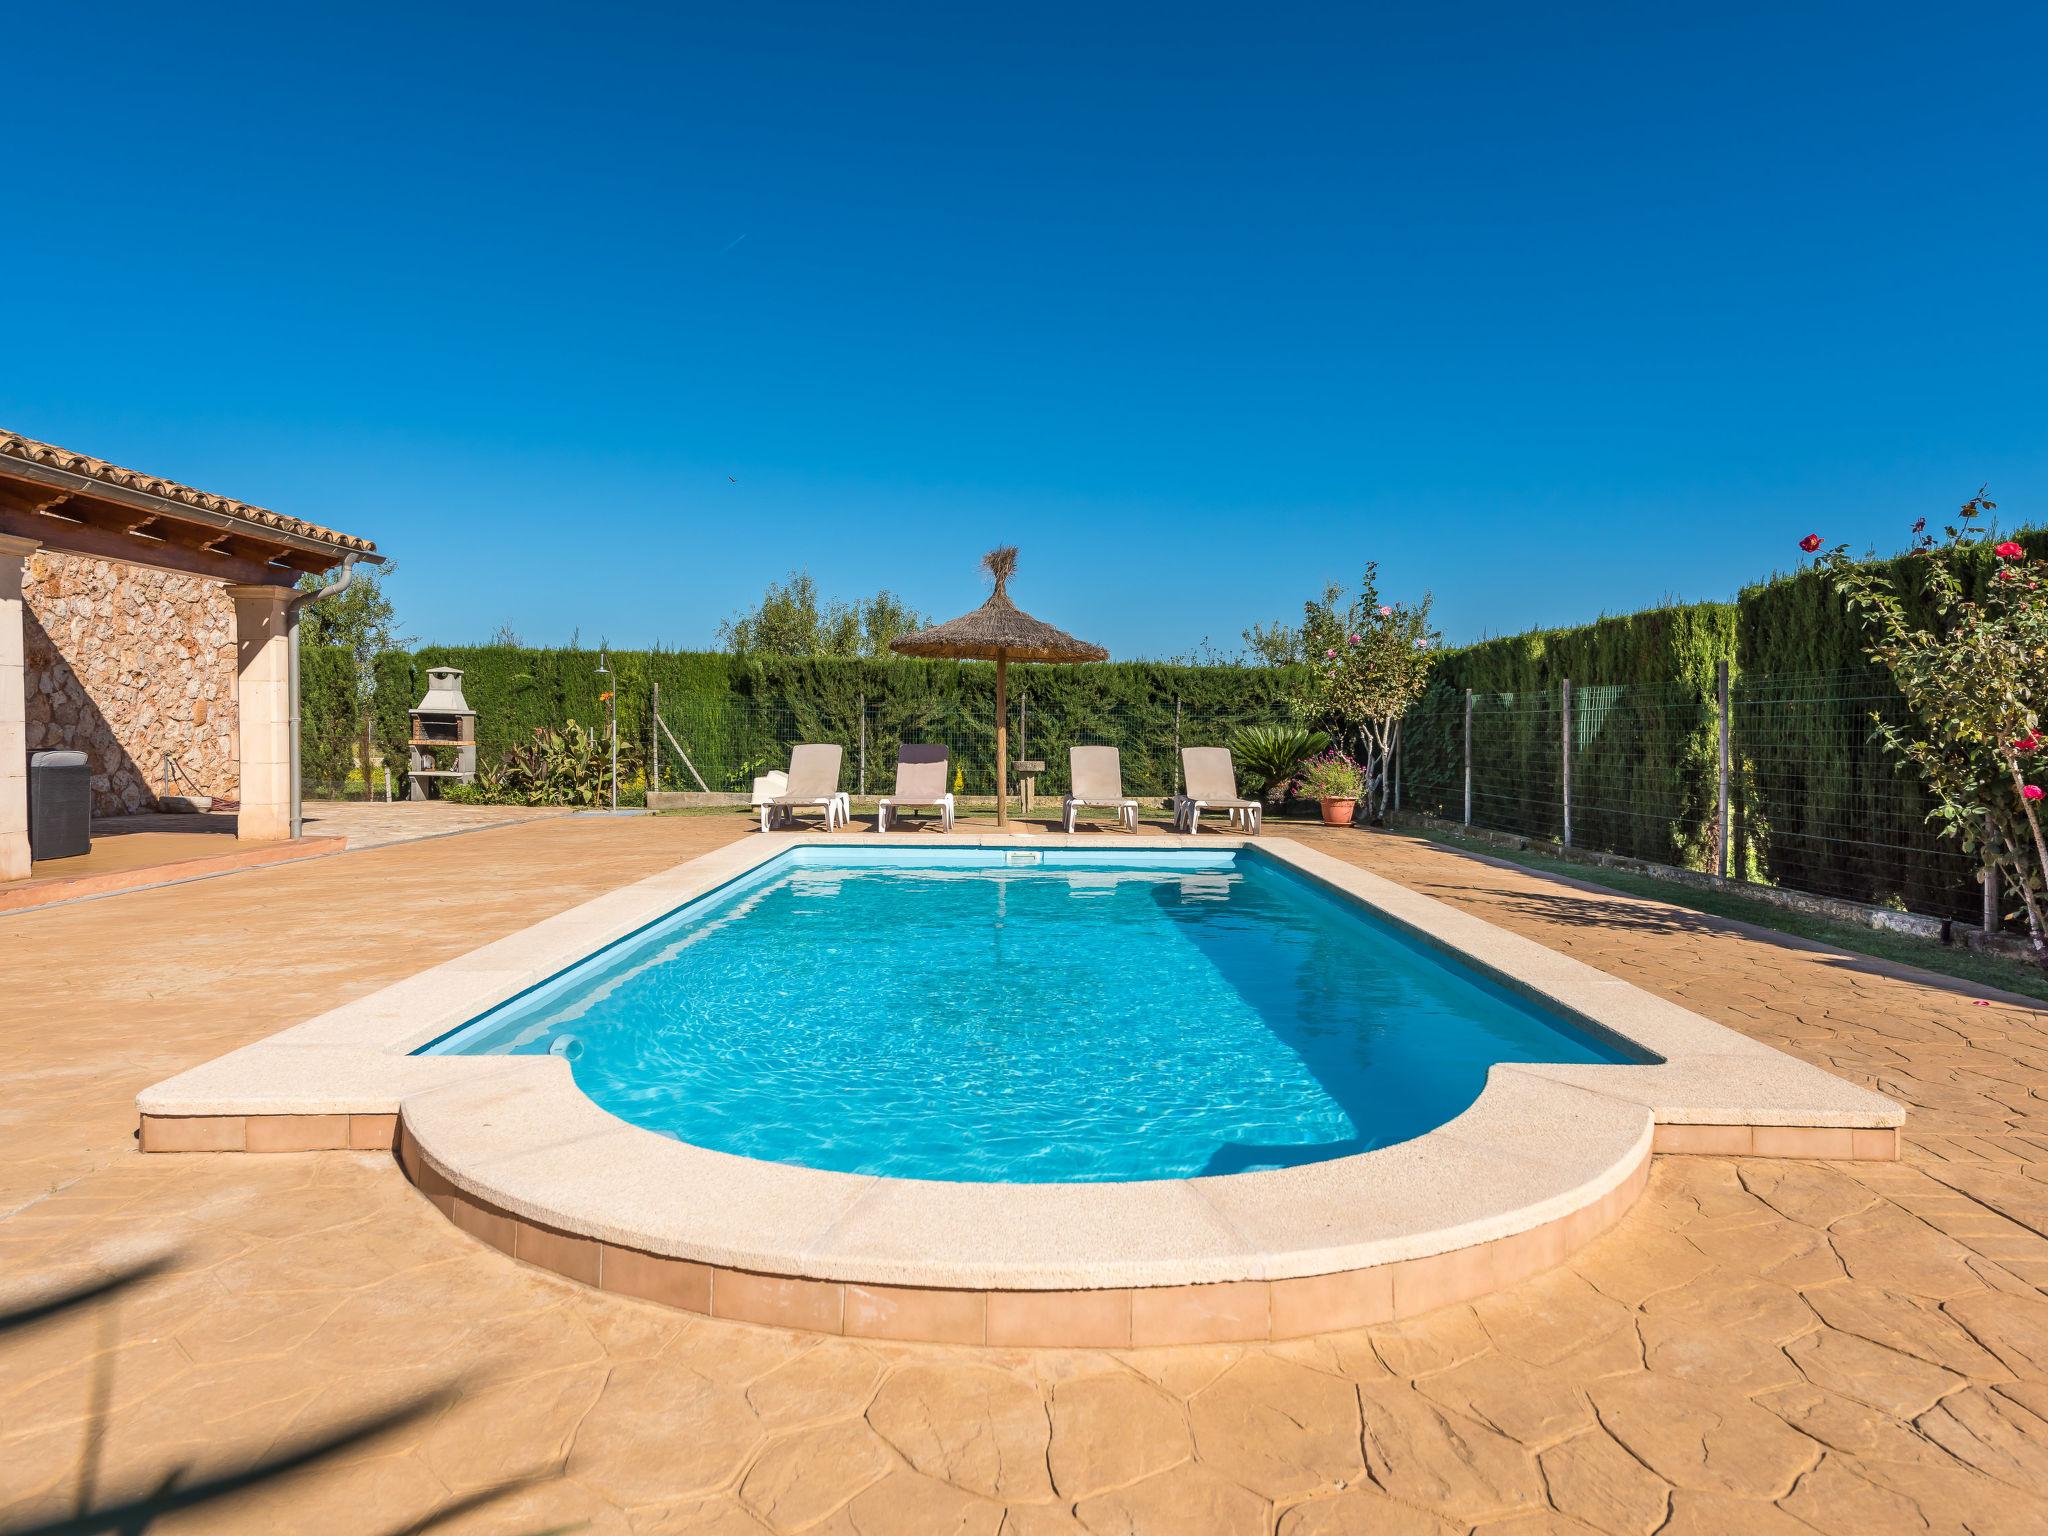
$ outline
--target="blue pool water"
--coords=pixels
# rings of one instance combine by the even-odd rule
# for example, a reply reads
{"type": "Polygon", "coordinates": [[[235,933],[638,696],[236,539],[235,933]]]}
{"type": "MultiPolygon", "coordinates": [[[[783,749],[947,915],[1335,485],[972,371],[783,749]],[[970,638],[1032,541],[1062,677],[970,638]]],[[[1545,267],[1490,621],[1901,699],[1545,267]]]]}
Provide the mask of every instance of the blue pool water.
{"type": "Polygon", "coordinates": [[[1274,1168],[1342,1156],[1412,1138],[1458,1114],[1480,1093],[1490,1063],[1632,1061],[1642,1059],[1513,993],[1256,851],[1129,853],[805,849],[786,854],[427,1047],[431,1052],[564,1054],[582,1091],[619,1118],[711,1149],[823,1169],[952,1180],[1026,1182],[1132,1180],[1274,1168]]]}

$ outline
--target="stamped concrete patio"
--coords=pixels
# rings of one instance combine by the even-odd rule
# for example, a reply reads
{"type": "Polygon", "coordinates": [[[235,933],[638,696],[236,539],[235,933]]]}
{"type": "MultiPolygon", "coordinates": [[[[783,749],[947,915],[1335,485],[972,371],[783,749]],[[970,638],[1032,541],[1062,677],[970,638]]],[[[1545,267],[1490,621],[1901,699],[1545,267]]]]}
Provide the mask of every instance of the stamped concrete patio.
{"type": "Polygon", "coordinates": [[[342,1431],[363,1431],[326,1457],[163,1519],[159,1531],[532,1531],[1162,1533],[1683,1532],[2039,1532],[2048,1521],[2048,1009],[1666,907],[1587,890],[1392,837],[1276,826],[1898,1098],[1911,1108],[1902,1163],[1835,1164],[1664,1157],[1636,1210],[1567,1265],[1496,1296],[1409,1322],[1285,1345],[1102,1353],[1011,1352],[852,1343],[686,1317],[526,1270],[448,1225],[376,1154],[139,1156],[132,1095],[157,1079],[747,832],[738,816],[543,820],[0,919],[0,1313],[162,1258],[164,1267],[91,1303],[0,1331],[0,1531],[191,1489],[342,1431]]]}

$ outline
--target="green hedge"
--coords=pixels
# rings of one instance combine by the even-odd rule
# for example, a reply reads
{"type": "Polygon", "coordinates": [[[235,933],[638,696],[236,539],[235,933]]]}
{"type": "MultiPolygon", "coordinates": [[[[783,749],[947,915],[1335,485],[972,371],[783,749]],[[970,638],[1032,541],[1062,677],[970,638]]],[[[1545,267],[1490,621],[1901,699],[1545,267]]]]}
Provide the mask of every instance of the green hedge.
{"type": "MultiPolygon", "coordinates": [[[[858,789],[864,740],[868,793],[886,792],[892,781],[895,750],[902,741],[938,741],[952,747],[966,793],[993,791],[994,667],[987,663],[731,656],[722,653],[617,651],[607,653],[608,679],[597,675],[598,653],[590,650],[430,646],[379,658],[373,710],[380,753],[392,765],[404,763],[408,708],[423,694],[429,666],[462,668],[465,695],[479,717],[479,746],[485,761],[570,718],[592,725],[605,719],[604,686],[616,687],[621,741],[651,750],[653,689],[659,685],[663,717],[710,789],[744,789],[753,774],[787,764],[789,747],[801,741],[839,742],[847,751],[846,784],[858,789]]],[[[1126,788],[1135,795],[1167,794],[1175,788],[1176,702],[1182,742],[1217,743],[1235,726],[1286,718],[1284,668],[1194,667],[1137,662],[1065,667],[1013,665],[1008,676],[1013,758],[1021,729],[1024,749],[1049,763],[1040,790],[1057,794],[1066,788],[1066,747],[1077,742],[1105,742],[1122,748],[1126,788]]],[[[307,739],[325,742],[345,736],[329,716],[336,702],[307,693],[307,739]]],[[[664,788],[696,788],[665,735],[659,744],[664,788]]]]}
{"type": "Polygon", "coordinates": [[[1574,683],[1572,770],[1574,842],[1662,862],[1697,864],[1710,856],[1715,817],[1716,760],[1715,685],[1717,663],[1732,652],[1738,617],[1735,604],[1706,602],[1602,619],[1590,625],[1505,636],[1445,652],[1428,694],[1404,727],[1403,806],[1457,819],[1463,811],[1463,693],[1473,691],[1473,793],[1475,822],[1548,839],[1561,836],[1562,682],[1574,683]]]}
{"type": "MultiPolygon", "coordinates": [[[[1463,812],[1463,690],[1473,689],[1474,822],[1548,839],[1560,836],[1560,682],[1574,681],[1573,795],[1575,844],[1704,869],[1718,866],[1716,663],[1731,664],[1731,868],[1746,878],[1913,910],[1974,919],[1979,903],[1974,864],[1926,822],[1930,804],[1912,774],[1882,747],[1871,716],[1904,721],[1904,703],[1883,672],[1864,657],[1864,633],[1819,575],[1803,571],[1750,586],[1734,602],[1679,605],[1575,627],[1497,638],[1447,652],[1428,695],[1404,725],[1403,801],[1408,807],[1455,819],[1463,812]]],[[[1972,557],[1971,584],[1981,591],[1995,563],[1983,554],[1972,557]]],[[[2048,529],[2013,534],[2034,554],[2048,549],[2048,529]]],[[[1894,574],[1910,578],[1913,565],[1894,559],[1894,574]]]]}
{"type": "Polygon", "coordinates": [[[308,795],[337,792],[344,786],[358,757],[359,715],[355,705],[357,680],[353,663],[345,648],[308,646],[301,651],[300,668],[302,728],[301,753],[302,776],[308,795]]]}
{"type": "MultiPolygon", "coordinates": [[[[1475,821],[1544,838],[1559,836],[1560,682],[1575,684],[1572,772],[1575,843],[1700,869],[1717,866],[1715,665],[1727,659],[1733,670],[1733,868],[1752,879],[1963,917],[1977,910],[1972,865],[1926,825],[1927,800],[1874,737],[1872,712],[1900,717],[1903,701],[1863,656],[1860,632],[1819,577],[1804,571],[1746,588],[1733,603],[1686,604],[1484,641],[1444,652],[1430,691],[1405,721],[1401,765],[1403,805],[1456,819],[1463,811],[1463,690],[1473,690],[1475,821]]],[[[433,664],[461,667],[486,760],[564,720],[603,721],[602,686],[617,686],[621,736],[644,756],[652,749],[651,701],[658,683],[664,718],[711,789],[744,789],[752,775],[786,763],[793,742],[836,741],[847,749],[846,785],[871,793],[887,792],[901,741],[940,741],[952,748],[966,793],[993,790],[993,667],[981,663],[748,657],[709,652],[611,651],[604,680],[593,650],[431,646],[378,658],[372,717],[383,760],[404,763],[407,714],[433,664]]],[[[1012,744],[1049,763],[1040,790],[1055,795],[1066,788],[1065,747],[1080,741],[1119,745],[1129,793],[1159,796],[1177,787],[1172,745],[1221,742],[1235,726],[1286,719],[1287,671],[1260,667],[1192,667],[1135,662],[1078,667],[1016,666],[1009,672],[1012,744]]],[[[339,780],[353,756],[352,678],[345,658],[310,649],[304,659],[307,781],[339,780]]],[[[665,736],[660,743],[664,788],[695,788],[665,736]]],[[[2048,529],[2015,534],[2036,553],[2048,548],[2048,529]]]]}

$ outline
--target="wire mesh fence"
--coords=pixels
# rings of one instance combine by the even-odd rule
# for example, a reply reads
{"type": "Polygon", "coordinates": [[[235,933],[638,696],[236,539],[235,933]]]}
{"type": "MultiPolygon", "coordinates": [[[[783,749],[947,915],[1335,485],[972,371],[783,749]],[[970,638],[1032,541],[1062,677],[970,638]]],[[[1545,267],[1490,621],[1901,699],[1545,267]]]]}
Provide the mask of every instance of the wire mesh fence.
{"type": "Polygon", "coordinates": [[[1717,719],[1713,698],[1682,682],[1578,687],[1572,689],[1570,739],[1573,837],[1577,845],[1697,869],[1714,869],[1717,864],[1717,719]]]}
{"type": "Polygon", "coordinates": [[[1740,675],[1727,683],[1725,783],[1722,767],[1724,713],[1716,685],[1687,682],[1561,687],[1536,693],[1466,693],[1439,687],[1418,703],[1403,721],[1400,776],[1402,808],[1464,825],[1925,914],[1978,923],[1984,911],[1977,863],[1927,819],[1933,804],[1911,773],[1884,745],[1876,723],[1908,724],[1904,699],[1873,673],[1835,673],[1804,676],[1740,675]]]}
{"type": "Polygon", "coordinates": [[[1851,674],[1743,678],[1735,685],[1732,703],[1734,861],[1744,876],[1818,893],[1976,922],[1982,905],[1976,862],[1926,820],[1934,806],[1908,768],[1885,749],[1875,723],[1910,724],[1905,701],[1879,680],[1851,674]]]}

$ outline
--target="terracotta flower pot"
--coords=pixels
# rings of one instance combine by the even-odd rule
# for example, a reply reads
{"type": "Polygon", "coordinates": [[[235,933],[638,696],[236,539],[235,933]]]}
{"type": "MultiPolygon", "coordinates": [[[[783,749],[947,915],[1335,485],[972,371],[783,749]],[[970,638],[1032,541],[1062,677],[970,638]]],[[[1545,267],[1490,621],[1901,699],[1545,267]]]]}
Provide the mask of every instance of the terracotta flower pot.
{"type": "Polygon", "coordinates": [[[1336,826],[1346,826],[1352,824],[1357,803],[1354,798],[1333,798],[1325,797],[1320,800],[1321,817],[1324,824],[1336,826]]]}

